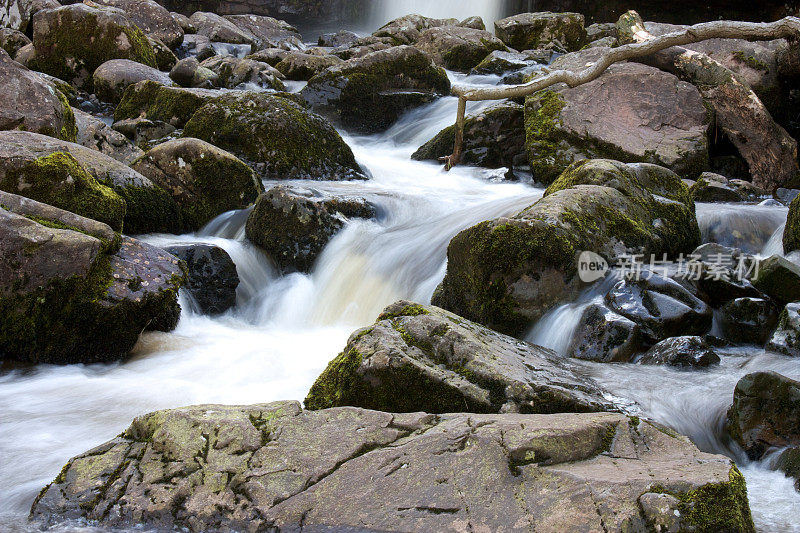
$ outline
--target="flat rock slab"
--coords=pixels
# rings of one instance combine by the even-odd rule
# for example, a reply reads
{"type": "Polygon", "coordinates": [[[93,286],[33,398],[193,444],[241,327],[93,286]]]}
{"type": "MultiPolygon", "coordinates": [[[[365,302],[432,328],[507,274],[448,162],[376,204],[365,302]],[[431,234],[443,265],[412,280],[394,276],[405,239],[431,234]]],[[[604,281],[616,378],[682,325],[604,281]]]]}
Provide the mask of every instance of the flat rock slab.
{"type": "Polygon", "coordinates": [[[421,413],[395,414],[351,408],[305,411],[295,401],[241,407],[209,405],[157,412],[137,418],[121,436],[71,460],[33,504],[32,518],[49,522],[72,518],[88,518],[110,527],[181,528],[194,531],[401,531],[645,531],[660,511],[676,518],[681,530],[753,531],[743,477],[726,457],[699,452],[687,439],[655,425],[617,414],[503,415],[454,414],[439,416],[421,413]],[[665,505],[640,505],[660,496],[665,505]]]}

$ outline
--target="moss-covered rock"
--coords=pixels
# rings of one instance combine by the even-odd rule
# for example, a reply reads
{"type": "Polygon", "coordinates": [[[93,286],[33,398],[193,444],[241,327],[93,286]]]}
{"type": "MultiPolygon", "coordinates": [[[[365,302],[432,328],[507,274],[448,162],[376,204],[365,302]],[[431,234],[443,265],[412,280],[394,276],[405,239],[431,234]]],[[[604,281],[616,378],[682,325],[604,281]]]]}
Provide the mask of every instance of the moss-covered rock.
{"type": "Polygon", "coordinates": [[[4,95],[0,103],[0,130],[19,129],[38,133],[74,142],[76,137],[75,118],[67,98],[51,83],[43,77],[13,61],[5,51],[0,50],[0,94],[4,95]]]}
{"type": "Polygon", "coordinates": [[[170,48],[176,48],[183,43],[184,32],[180,25],[175,21],[167,10],[154,0],[99,0],[97,4],[118,8],[125,12],[126,16],[146,34],[157,39],[170,48]]]}
{"type": "Polygon", "coordinates": [[[169,87],[151,80],[145,80],[130,86],[124,92],[120,102],[115,111],[114,118],[117,121],[142,117],[152,120],[164,122],[179,128],[183,127],[200,107],[218,97],[220,93],[202,89],[190,89],[175,87],[169,87]]]}
{"type": "Polygon", "coordinates": [[[157,66],[154,52],[144,33],[119,10],[112,8],[97,8],[82,4],[74,4],[55,9],[42,11],[34,18],[34,44],[36,52],[30,64],[34,68],[69,82],[79,88],[91,91],[93,86],[92,74],[97,67],[111,59],[128,59],[153,67],[157,66]]]}
{"type": "Polygon", "coordinates": [[[610,158],[629,163],[640,162],[657,164],[668,168],[685,177],[695,177],[708,168],[709,162],[707,134],[711,118],[697,89],[672,75],[644,65],[626,63],[613,65],[601,78],[574,88],[558,85],[528,97],[525,111],[526,143],[530,165],[536,179],[547,185],[570,164],[581,159],[610,158]]]}
{"type": "Polygon", "coordinates": [[[431,28],[458,25],[459,21],[455,18],[443,19],[439,19],[427,17],[417,14],[409,14],[390,21],[373,33],[373,37],[380,39],[385,39],[390,45],[394,46],[415,44],[420,39],[422,32],[431,28]]]}
{"type": "Polygon", "coordinates": [[[125,59],[114,59],[104,63],[95,70],[93,75],[94,93],[103,101],[118,104],[127,88],[146,79],[164,85],[171,85],[172,81],[168,75],[155,68],[133,61],[125,59]]]}
{"type": "Polygon", "coordinates": [[[0,27],[0,49],[4,50],[11,58],[14,58],[19,50],[24,47],[31,44],[31,40],[23,33],[15,29],[4,27],[0,27]]]}
{"type": "MultiPolygon", "coordinates": [[[[509,167],[525,164],[524,107],[512,102],[504,102],[491,106],[477,114],[467,116],[465,123],[463,151],[460,163],[488,168],[509,167]]],[[[411,157],[415,160],[437,160],[453,153],[455,138],[455,126],[449,126],[419,148],[411,157]]]]}
{"type": "Polygon", "coordinates": [[[242,209],[252,204],[263,190],[263,184],[246,164],[231,154],[199,139],[183,138],[169,141],[156,146],[132,164],[132,168],[169,193],[178,204],[185,229],[192,231],[199,229],[218,215],[231,210],[242,209]]]}
{"type": "Polygon", "coordinates": [[[507,334],[519,334],[554,305],[574,298],[584,286],[578,275],[577,258],[582,251],[593,251],[612,263],[621,253],[668,254],[690,253],[699,243],[700,238],[693,205],[665,197],[663,192],[672,190],[675,198],[686,197],[686,188],[673,173],[664,175],[665,180],[652,194],[637,175],[636,167],[608,161],[587,161],[577,164],[566,172],[541,200],[513,217],[483,222],[457,235],[449,244],[447,275],[434,296],[434,304],[507,334]]]}
{"type": "Polygon", "coordinates": [[[306,179],[331,180],[364,179],[365,175],[357,164],[350,148],[327,120],[305,109],[290,99],[263,93],[230,93],[217,98],[200,108],[185,125],[184,136],[199,138],[233,153],[251,165],[260,177],[275,179],[306,179]]]}
{"type": "Polygon", "coordinates": [[[321,72],[330,67],[340,63],[344,60],[332,55],[323,55],[306,53],[295,51],[286,53],[285,57],[274,66],[279,71],[290,80],[295,80],[306,81],[321,72]]]}
{"type": "Polygon", "coordinates": [[[784,252],[788,254],[793,251],[800,249],[800,197],[794,199],[789,207],[789,211],[783,238],[784,252]]]}
{"type": "Polygon", "coordinates": [[[577,13],[565,13],[537,12],[535,13],[524,13],[500,20],[495,22],[495,33],[505,44],[517,50],[528,50],[544,48],[551,48],[564,52],[572,52],[580,49],[587,42],[587,35],[584,26],[584,16],[577,13]]]}
{"type": "Polygon", "coordinates": [[[397,46],[348,60],[325,70],[311,79],[301,93],[315,111],[321,112],[338,120],[346,127],[366,132],[382,131],[389,127],[403,111],[449,93],[450,83],[445,71],[433,64],[429,56],[411,46],[397,46]]]}
{"type": "Polygon", "coordinates": [[[0,192],[0,237],[5,245],[0,250],[0,351],[5,357],[37,363],[71,364],[118,360],[128,354],[145,328],[170,330],[175,327],[180,309],[177,302],[177,292],[185,276],[177,259],[148,245],[126,237],[121,239],[106,225],[21,197],[0,192]]]}
{"type": "Polygon", "coordinates": [[[465,72],[469,71],[480,63],[491,53],[495,51],[507,51],[508,49],[502,41],[487,31],[457,26],[444,26],[429,29],[423,32],[416,43],[415,47],[428,54],[437,65],[448,69],[465,72]]]}

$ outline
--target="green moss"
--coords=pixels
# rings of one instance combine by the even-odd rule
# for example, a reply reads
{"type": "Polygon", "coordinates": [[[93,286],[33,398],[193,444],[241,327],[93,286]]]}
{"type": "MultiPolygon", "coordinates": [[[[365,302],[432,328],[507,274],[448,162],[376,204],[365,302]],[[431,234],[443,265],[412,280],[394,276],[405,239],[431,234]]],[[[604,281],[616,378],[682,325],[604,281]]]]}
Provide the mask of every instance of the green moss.
{"type": "Polygon", "coordinates": [[[62,126],[59,137],[63,140],[71,142],[76,142],[78,130],[74,113],[66,96],[61,91],[57,90],[56,95],[61,103],[63,112],[62,126]]]}
{"type": "Polygon", "coordinates": [[[378,318],[378,321],[394,319],[400,317],[411,317],[431,314],[422,305],[416,304],[412,304],[404,307],[399,311],[386,313],[381,314],[378,318]]]}
{"type": "Polygon", "coordinates": [[[784,252],[788,254],[793,251],[800,249],[800,197],[797,197],[790,205],[783,238],[784,252]]]}
{"type": "Polygon", "coordinates": [[[304,402],[306,409],[317,410],[337,406],[347,405],[347,402],[365,388],[357,374],[359,368],[363,361],[362,355],[355,348],[349,348],[338,355],[327,367],[311,388],[304,402]]]}
{"type": "Polygon", "coordinates": [[[156,186],[150,187],[129,186],[115,188],[116,193],[125,200],[127,207],[124,223],[126,234],[135,235],[154,233],[168,233],[179,234],[185,231],[185,225],[180,211],[174,199],[164,190],[156,186]]]}
{"type": "Polygon", "coordinates": [[[560,119],[560,114],[566,104],[562,97],[557,92],[550,90],[544,90],[528,98],[526,105],[525,117],[526,147],[528,154],[528,158],[534,177],[544,183],[551,183],[569,163],[561,153],[561,146],[562,140],[559,135],[560,119]]]}
{"type": "Polygon", "coordinates": [[[68,152],[56,152],[37,159],[18,170],[7,173],[5,177],[0,183],[2,189],[12,193],[21,194],[27,197],[107,224],[116,231],[121,231],[126,207],[124,200],[109,188],[97,182],[93,176],[68,152]]]}
{"type": "Polygon", "coordinates": [[[202,95],[192,91],[176,87],[168,87],[152,80],[146,80],[126,88],[114,115],[115,121],[143,116],[150,120],[166,122],[178,128],[182,127],[188,122],[198,109],[210,101],[215,100],[213,96],[202,95]]]}
{"type": "Polygon", "coordinates": [[[765,72],[769,72],[769,68],[767,64],[753,56],[748,56],[745,52],[741,51],[734,51],[733,56],[736,60],[745,64],[752,69],[761,71],[765,72]]]}

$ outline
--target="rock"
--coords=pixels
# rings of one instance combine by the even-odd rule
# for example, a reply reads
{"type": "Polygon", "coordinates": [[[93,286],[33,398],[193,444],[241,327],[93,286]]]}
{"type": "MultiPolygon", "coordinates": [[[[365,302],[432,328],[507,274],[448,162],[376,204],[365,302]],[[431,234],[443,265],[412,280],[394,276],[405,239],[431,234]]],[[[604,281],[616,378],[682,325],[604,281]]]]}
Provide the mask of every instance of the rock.
{"type": "Polygon", "coordinates": [[[783,239],[784,252],[788,254],[789,253],[800,249],[800,200],[797,196],[789,205],[789,211],[785,227],[783,239]]]}
{"type": "MultiPolygon", "coordinates": [[[[195,57],[188,57],[177,62],[170,72],[168,77],[183,87],[212,89],[219,86],[219,77],[217,73],[205,67],[201,67],[198,61],[195,57]]],[[[217,58],[210,58],[213,60],[217,58]]]]}
{"type": "Polygon", "coordinates": [[[169,72],[174,66],[177,63],[178,59],[175,53],[161,41],[153,37],[148,35],[147,38],[154,51],[158,70],[165,72],[169,72]]]}
{"type": "Polygon", "coordinates": [[[37,12],[42,10],[60,7],[61,4],[56,0],[3,0],[0,3],[0,27],[13,29],[24,33],[28,31],[30,25],[33,17],[37,12]]]}
{"type": "Polygon", "coordinates": [[[749,200],[729,184],[729,180],[723,176],[709,172],[705,172],[700,175],[695,184],[691,188],[690,192],[696,202],[739,202],[749,200]]]}
{"type": "MultiPolygon", "coordinates": [[[[527,97],[525,114],[527,146],[531,168],[536,179],[548,184],[574,161],[609,156],[626,162],[646,162],[664,166],[685,177],[694,177],[706,170],[709,164],[708,134],[710,115],[698,90],[693,86],[668,73],[644,65],[624,63],[612,65],[599,79],[572,89],[559,85],[527,97]]],[[[561,58],[562,64],[570,60],[561,58]]]]}
{"type": "Polygon", "coordinates": [[[759,298],[737,298],[727,303],[721,310],[720,324],[726,338],[734,343],[764,345],[769,339],[778,322],[778,313],[774,305],[770,300],[759,298]]]}
{"type": "Polygon", "coordinates": [[[202,313],[210,315],[217,315],[225,312],[236,305],[236,290],[240,282],[235,264],[227,252],[223,249],[217,246],[206,244],[186,244],[166,247],[165,250],[186,263],[188,271],[187,281],[184,288],[191,296],[192,301],[196,303],[202,313]]]}
{"type": "Polygon", "coordinates": [[[334,47],[348,46],[360,37],[355,33],[347,30],[341,30],[335,33],[327,33],[320,36],[318,42],[319,46],[336,48],[334,47]]]}
{"type": "Polygon", "coordinates": [[[213,47],[209,38],[203,35],[189,34],[184,36],[184,44],[179,48],[178,53],[183,59],[188,56],[192,56],[196,57],[198,61],[202,61],[216,55],[216,51],[213,47]]]}
{"type": "Polygon", "coordinates": [[[616,40],[618,36],[618,30],[616,24],[612,22],[606,23],[594,23],[586,27],[587,41],[591,43],[601,39],[610,38],[616,40]]]}
{"type": "Polygon", "coordinates": [[[274,67],[290,80],[306,81],[323,71],[329,67],[340,64],[344,61],[334,55],[315,55],[299,52],[290,52],[274,67]]]}
{"type": "Polygon", "coordinates": [[[478,65],[491,53],[495,51],[506,51],[507,47],[502,41],[490,33],[483,30],[454,26],[433,27],[421,33],[419,40],[415,43],[415,47],[429,55],[437,65],[452,70],[467,72],[478,65]]]}
{"type": "Polygon", "coordinates": [[[246,58],[269,64],[269,65],[274,67],[284,59],[293,53],[292,51],[278,48],[271,48],[258,51],[247,56],[246,58]]]}
{"type": "MultiPolygon", "coordinates": [[[[476,115],[467,115],[465,123],[465,135],[461,163],[487,168],[512,167],[526,164],[525,163],[524,106],[511,102],[502,102],[490,106],[476,115]]],[[[455,141],[455,126],[450,126],[442,131],[416,151],[411,157],[415,160],[438,160],[452,153],[455,141]]]]}
{"type": "Polygon", "coordinates": [[[167,123],[177,128],[183,128],[196,111],[209,102],[220,97],[220,92],[203,89],[197,89],[174,87],[168,87],[153,81],[143,81],[129,87],[125,92],[114,114],[115,121],[119,121],[143,117],[153,121],[159,121],[167,123]]]}
{"type": "Polygon", "coordinates": [[[458,24],[459,27],[470,28],[480,30],[486,30],[485,24],[482,18],[478,16],[472,16],[465,19],[458,24]]]}
{"type": "Polygon", "coordinates": [[[587,412],[613,409],[595,383],[576,374],[569,361],[559,357],[553,352],[492,331],[438,308],[401,301],[386,308],[374,325],[353,333],[342,353],[333,360],[312,387],[305,401],[308,409],[321,409],[345,405],[401,412],[427,411],[436,413],[464,411],[485,413],[510,412],[528,413],[587,412]]]}
{"type": "Polygon", "coordinates": [[[651,365],[667,365],[677,367],[690,367],[701,368],[720,363],[720,357],[713,348],[703,338],[695,336],[684,336],[665,339],[654,346],[638,360],[638,364],[651,365]]]}
{"type": "Polygon", "coordinates": [[[674,173],[649,165],[629,165],[607,160],[594,160],[575,164],[554,183],[543,198],[515,216],[484,222],[462,232],[453,239],[448,248],[447,274],[434,295],[433,303],[500,332],[513,335],[520,334],[552,307],[577,297],[584,285],[577,274],[578,257],[583,250],[597,253],[612,264],[621,256],[633,253],[675,255],[693,250],[699,242],[699,233],[686,187],[674,173]]]}
{"type": "Polygon", "coordinates": [[[153,148],[132,164],[132,168],[169,193],[179,206],[185,228],[192,231],[199,229],[219,215],[228,211],[246,208],[256,200],[264,186],[247,165],[233,155],[202,140],[190,138],[182,138],[168,141],[153,148]]]}
{"type": "Polygon", "coordinates": [[[18,196],[0,193],[0,232],[4,245],[0,251],[0,351],[4,356],[34,363],[70,364],[118,360],[128,354],[145,328],[168,330],[175,327],[180,309],[177,303],[177,291],[184,278],[177,259],[148,245],[127,237],[120,238],[106,225],[18,196]]]}
{"type": "MultiPolygon", "coordinates": [[[[175,127],[169,124],[159,121],[153,121],[143,118],[138,118],[134,119],[126,119],[114,123],[112,127],[115,131],[121,133],[129,139],[138,147],[148,147],[151,142],[160,140],[165,138],[177,130],[175,127]]],[[[143,152],[136,157],[143,155],[143,152]]]]}
{"type": "Polygon", "coordinates": [[[248,85],[254,84],[262,88],[278,91],[286,91],[286,85],[281,81],[284,77],[282,73],[266,63],[245,58],[239,59],[227,57],[206,59],[202,64],[219,75],[219,84],[229,89],[242,88],[248,89],[248,85]]]}
{"type": "Polygon", "coordinates": [[[655,343],[670,337],[707,334],[710,329],[712,321],[712,311],[707,305],[676,281],[645,270],[639,280],[630,277],[620,281],[605,297],[606,305],[613,311],[639,324],[645,338],[649,341],[655,343]]]}
{"type": "Polygon", "coordinates": [[[535,63],[525,53],[500,50],[497,50],[492,52],[487,56],[477,65],[472,69],[471,74],[492,74],[501,75],[508,72],[524,69],[535,63]]]}
{"type": "Polygon", "coordinates": [[[35,55],[35,49],[32,43],[26,45],[19,49],[13,59],[22,65],[27,67],[29,63],[35,55]]]}
{"type": "Polygon", "coordinates": [[[774,198],[782,204],[786,206],[790,206],[793,201],[800,195],[800,189],[789,189],[780,187],[775,191],[774,198]]]}
{"type": "Polygon", "coordinates": [[[67,98],[48,81],[12,60],[5,51],[0,50],[0,94],[4,95],[0,103],[0,130],[23,129],[74,142],[76,135],[75,118],[67,98]]]}
{"type": "Polygon", "coordinates": [[[197,34],[197,29],[191,21],[188,16],[180,13],[174,12],[170,12],[170,15],[174,21],[178,24],[184,32],[184,34],[197,34]]]}
{"type": "Polygon", "coordinates": [[[800,382],[791,379],[774,372],[754,372],[745,376],[737,383],[734,393],[733,404],[728,411],[727,424],[728,431],[733,440],[743,447],[748,456],[754,460],[761,458],[765,452],[774,447],[800,446],[800,382]]]}
{"type": "Polygon", "coordinates": [[[800,303],[789,303],[780,314],[778,327],[767,344],[767,349],[790,356],[796,357],[800,357],[800,303]]]}
{"type": "Polygon", "coordinates": [[[144,153],[141,149],[134,145],[121,133],[113,129],[101,120],[85,112],[75,109],[74,111],[78,133],[76,143],[98,151],[111,157],[124,164],[129,165],[144,153]]]}
{"type": "Polygon", "coordinates": [[[678,532],[683,530],[683,523],[680,511],[680,500],[668,494],[658,493],[644,493],[639,498],[639,503],[647,523],[653,527],[656,532],[678,532]]]}
{"type": "Polygon", "coordinates": [[[675,509],[686,530],[754,532],[747,500],[745,479],[727,457],[700,452],[689,440],[654,424],[612,413],[540,415],[392,414],[350,407],[306,412],[295,401],[248,406],[201,405],[140,416],[119,437],[71,460],[34,502],[32,519],[53,522],[81,516],[106,528],[187,529],[207,531],[227,530],[398,531],[456,531],[469,526],[480,532],[535,528],[539,531],[646,531],[649,527],[639,505],[643,494],[668,493],[680,502],[675,509]]]}
{"type": "Polygon", "coordinates": [[[302,36],[296,28],[285,22],[268,16],[258,16],[250,14],[244,15],[226,15],[226,19],[232,22],[241,30],[252,36],[252,44],[255,51],[268,48],[301,49],[305,48],[302,40],[302,36]]]}
{"type": "Polygon", "coordinates": [[[246,235],[249,240],[263,249],[283,270],[309,272],[327,244],[344,226],[349,218],[371,218],[375,216],[374,208],[362,198],[334,197],[325,196],[312,189],[299,189],[295,187],[276,186],[260,196],[246,223],[246,235]]]}
{"type": "Polygon", "coordinates": [[[197,30],[197,34],[209,38],[211,42],[220,42],[234,44],[253,44],[254,40],[254,36],[249,32],[245,31],[226,18],[215,13],[198,11],[191,15],[190,20],[197,30]]]}
{"type": "Polygon", "coordinates": [[[197,111],[185,126],[183,136],[200,138],[233,153],[251,165],[260,177],[272,179],[300,179],[333,180],[362,179],[366,177],[356,162],[351,150],[331,124],[321,117],[305,109],[290,99],[262,93],[228,93],[209,102],[197,111]]]}
{"type": "MultiPolygon", "coordinates": [[[[177,207],[173,199],[164,191],[156,186],[142,175],[116,160],[96,150],[34,133],[19,131],[0,132],[0,159],[10,162],[12,166],[2,165],[5,169],[11,168],[34,167],[39,160],[54,161],[70,161],[69,155],[77,161],[80,167],[90,175],[100,184],[110,188],[124,200],[124,229],[127,234],[137,234],[158,232],[173,233],[180,233],[180,219],[177,207]]],[[[110,200],[111,205],[116,205],[116,201],[110,200]]]]}
{"type": "Polygon", "coordinates": [[[118,9],[91,7],[85,4],[74,4],[39,12],[34,19],[33,41],[35,48],[35,55],[30,62],[31,67],[64,80],[83,90],[92,91],[93,73],[100,65],[112,59],[129,59],[155,68],[157,65],[154,52],[143,32],[118,9]],[[73,36],[82,36],[78,40],[73,36]]]}
{"type": "Polygon", "coordinates": [[[99,4],[118,8],[124,11],[128,18],[146,34],[154,37],[170,48],[175,49],[183,43],[184,31],[166,9],[153,0],[95,0],[99,4]]]}
{"type": "Polygon", "coordinates": [[[786,449],[777,459],[775,464],[775,468],[785,473],[789,477],[796,479],[795,486],[796,490],[800,491],[800,447],[786,449]]]}
{"type": "Polygon", "coordinates": [[[422,32],[431,28],[446,26],[454,26],[458,24],[458,19],[435,19],[416,14],[410,14],[390,21],[374,33],[373,36],[379,38],[387,38],[390,44],[394,46],[414,44],[420,39],[422,32]]]}
{"type": "Polygon", "coordinates": [[[19,50],[24,47],[31,44],[31,40],[22,32],[9,28],[0,27],[0,47],[13,59],[19,50]]]}
{"type": "Polygon", "coordinates": [[[393,47],[390,38],[380,38],[369,36],[368,37],[360,38],[347,46],[339,47],[333,50],[332,54],[344,60],[359,58],[376,51],[386,50],[393,47]]]}
{"type": "Polygon", "coordinates": [[[118,104],[127,88],[132,85],[145,80],[149,80],[164,85],[173,85],[169,75],[154,68],[134,61],[123,59],[116,59],[105,62],[94,71],[93,80],[95,93],[102,100],[118,104]]]}
{"type": "Polygon", "coordinates": [[[600,362],[629,362],[642,346],[643,341],[640,328],[635,322],[615,313],[602,304],[592,304],[584,311],[567,352],[570,357],[600,362]]]}
{"type": "Polygon", "coordinates": [[[756,275],[752,280],[753,285],[758,289],[778,302],[785,303],[800,301],[800,267],[781,256],[776,255],[759,261],[756,275]]]}
{"type": "Polygon", "coordinates": [[[500,20],[495,22],[495,34],[506,44],[512,48],[519,50],[527,50],[543,48],[554,48],[560,51],[569,52],[578,50],[587,42],[587,35],[584,26],[584,17],[576,13],[561,13],[540,12],[536,13],[525,13],[500,20]]]}
{"type": "Polygon", "coordinates": [[[362,132],[378,132],[386,129],[406,110],[430,101],[438,96],[448,94],[450,90],[450,83],[445,71],[434,65],[429,57],[415,48],[408,46],[399,46],[384,50],[376,51],[329,68],[309,80],[308,84],[300,93],[315,111],[324,113],[337,119],[346,127],[362,132]]]}

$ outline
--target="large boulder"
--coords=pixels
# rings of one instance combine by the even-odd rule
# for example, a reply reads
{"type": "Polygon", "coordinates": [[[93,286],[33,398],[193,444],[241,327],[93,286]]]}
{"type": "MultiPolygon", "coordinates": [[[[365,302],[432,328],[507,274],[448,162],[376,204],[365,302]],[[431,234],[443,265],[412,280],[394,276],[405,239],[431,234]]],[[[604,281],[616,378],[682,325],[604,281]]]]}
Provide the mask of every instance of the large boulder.
{"type": "Polygon", "coordinates": [[[800,196],[799,196],[793,200],[789,206],[789,211],[783,238],[784,252],[788,254],[789,253],[796,250],[800,250],[800,196]]]}
{"type": "Polygon", "coordinates": [[[770,371],[753,373],[745,376],[737,383],[734,393],[733,404],[728,412],[727,428],[730,435],[746,452],[751,459],[759,459],[772,447],[800,446],[800,382],[770,371]]]}
{"type": "Polygon", "coordinates": [[[699,232],[688,190],[677,175],[661,168],[648,165],[629,165],[609,160],[592,160],[575,164],[550,187],[543,198],[515,216],[483,222],[457,235],[449,244],[447,274],[434,295],[434,304],[507,334],[520,334],[554,305],[574,298],[585,286],[578,274],[578,256],[585,251],[593,252],[612,263],[622,255],[636,254],[675,255],[692,251],[699,243],[699,232]]]}
{"type": "Polygon", "coordinates": [[[183,43],[184,31],[181,27],[172,17],[168,11],[154,0],[97,0],[98,4],[119,8],[126,13],[127,17],[145,33],[156,38],[170,48],[176,48],[183,43]]]}
{"type": "Polygon", "coordinates": [[[174,87],[169,87],[157,82],[147,80],[138,83],[127,88],[114,114],[115,121],[120,121],[142,117],[152,121],[158,121],[167,123],[177,128],[182,128],[199,108],[220,96],[220,92],[203,89],[197,89],[174,87]]]}
{"type": "Polygon", "coordinates": [[[784,304],[800,301],[800,266],[779,255],[775,255],[759,261],[757,268],[751,281],[755,287],[775,300],[784,304]]]}
{"type": "MultiPolygon", "coordinates": [[[[524,106],[513,102],[501,102],[490,106],[476,114],[468,115],[465,121],[463,150],[460,163],[488,168],[511,167],[525,163],[524,106]]],[[[451,154],[454,148],[456,128],[454,124],[443,130],[417,150],[411,157],[415,160],[437,160],[451,154]]]]}
{"type": "Polygon", "coordinates": [[[768,341],[778,322],[778,311],[770,299],[748,297],[734,299],[725,304],[720,311],[719,323],[726,339],[736,343],[763,345],[768,341]]]}
{"type": "Polygon", "coordinates": [[[246,235],[249,240],[263,249],[283,270],[309,272],[327,244],[344,226],[350,218],[372,218],[375,214],[374,208],[362,198],[326,196],[312,189],[300,189],[296,187],[276,186],[260,196],[247,220],[246,235]]]}
{"type": "Polygon", "coordinates": [[[233,210],[246,208],[255,201],[263,190],[263,185],[248,166],[233,155],[202,140],[191,138],[182,138],[168,141],[153,148],[132,164],[132,168],[169,193],[179,206],[184,226],[188,230],[197,230],[222,213],[233,210]]]}
{"type": "Polygon", "coordinates": [[[188,293],[200,312],[210,315],[217,315],[225,312],[236,305],[236,290],[240,282],[235,263],[227,252],[220,247],[208,244],[184,244],[165,247],[165,251],[185,262],[187,267],[187,279],[184,288],[188,293]]]}
{"type": "Polygon", "coordinates": [[[626,162],[647,162],[667,167],[684,177],[694,177],[706,170],[709,164],[709,144],[707,136],[711,120],[698,89],[670,74],[645,65],[623,63],[611,66],[600,78],[574,88],[561,84],[527,97],[525,115],[528,155],[534,178],[548,184],[571,163],[584,159],[609,157],[626,162]]]}
{"type": "Polygon", "coordinates": [[[197,34],[207,37],[213,42],[219,42],[235,44],[253,44],[254,36],[250,33],[240,28],[231,21],[222,16],[215,13],[198,11],[191,15],[190,21],[197,31],[197,34]]]}
{"type": "Polygon", "coordinates": [[[286,87],[281,80],[284,76],[277,70],[267,63],[247,58],[236,58],[229,56],[216,56],[205,60],[198,65],[213,72],[218,77],[216,82],[219,86],[232,89],[246,87],[247,84],[253,84],[266,89],[273,89],[277,91],[285,91],[286,87]]]}
{"type": "Polygon", "coordinates": [[[77,109],[73,109],[78,133],[76,143],[95,150],[107,155],[124,164],[129,165],[144,153],[141,149],[134,145],[126,136],[110,127],[101,119],[77,109]]]}
{"type": "Polygon", "coordinates": [[[91,91],[93,86],[92,74],[99,66],[111,59],[128,59],[156,68],[157,64],[153,49],[143,32],[120,10],[113,8],[97,8],[84,4],[75,4],[38,12],[34,18],[33,38],[35,54],[29,63],[31,67],[69,82],[81,89],[91,91]]]}
{"type": "Polygon", "coordinates": [[[373,37],[380,39],[384,39],[393,46],[414,44],[419,40],[423,32],[431,28],[447,26],[454,26],[458,24],[458,20],[453,18],[449,19],[438,19],[427,17],[417,14],[409,14],[390,21],[373,33],[373,37]]]}
{"type": "Polygon", "coordinates": [[[536,13],[524,13],[500,20],[495,22],[495,33],[503,42],[512,48],[519,50],[526,50],[546,48],[554,48],[562,52],[570,52],[578,50],[586,43],[587,39],[583,15],[576,13],[562,13],[538,12],[536,13]]]}
{"type": "Polygon", "coordinates": [[[39,11],[46,9],[56,8],[62,5],[56,0],[2,0],[0,3],[0,27],[4,27],[23,32],[27,31],[34,15],[39,11]]]}
{"type": "Polygon", "coordinates": [[[539,415],[501,414],[392,414],[349,407],[315,411],[302,410],[296,401],[246,406],[205,405],[158,412],[139,417],[118,437],[71,460],[33,503],[32,519],[49,523],[78,517],[99,522],[100,527],[206,531],[405,531],[409,532],[504,531],[648,531],[661,514],[649,502],[654,499],[666,502],[662,513],[677,522],[676,531],[754,531],[744,477],[727,457],[700,452],[688,439],[650,422],[610,413],[539,415]]]}
{"type": "Polygon", "coordinates": [[[130,86],[145,80],[149,80],[164,85],[172,85],[169,75],[155,68],[133,61],[125,59],[115,59],[105,62],[94,71],[93,80],[95,94],[102,100],[116,104],[119,103],[126,89],[130,86]]]}
{"type": "Polygon", "coordinates": [[[508,49],[502,41],[487,31],[456,26],[434,27],[423,32],[414,46],[429,55],[437,65],[452,70],[467,72],[478,65],[493,51],[504,51],[508,49]]]}
{"type": "Polygon", "coordinates": [[[780,315],[777,328],[768,342],[767,349],[778,352],[789,356],[800,357],[800,302],[788,304],[784,309],[780,315]]]}
{"type": "Polygon", "coordinates": [[[0,130],[22,129],[74,142],[76,138],[75,118],[66,96],[52,84],[36,73],[13,61],[5,51],[0,50],[0,94],[4,95],[0,102],[0,130]]]}
{"type": "Polygon", "coordinates": [[[287,52],[283,58],[274,67],[289,80],[306,81],[328,68],[343,62],[343,60],[333,55],[325,55],[313,54],[295,51],[296,52],[287,52]]]}
{"type": "Polygon", "coordinates": [[[78,162],[80,167],[90,174],[97,182],[111,189],[124,200],[124,229],[127,234],[134,234],[158,232],[177,233],[181,231],[180,218],[177,206],[168,193],[156,186],[149,180],[126,165],[94,149],[34,133],[18,131],[0,132],[0,151],[9,166],[3,165],[6,169],[15,169],[35,165],[36,161],[44,159],[50,161],[59,159],[70,160],[66,155],[70,155],[78,162]],[[53,154],[61,154],[52,158],[53,154]]]}
{"type": "Polygon", "coordinates": [[[251,41],[254,51],[268,48],[301,49],[305,48],[301,34],[296,28],[285,22],[268,16],[259,16],[251,14],[243,14],[239,15],[226,15],[225,18],[241,30],[252,37],[251,41]]]}
{"type": "Polygon", "coordinates": [[[37,363],[67,364],[112,361],[125,357],[135,344],[140,333],[147,328],[168,331],[176,326],[180,310],[176,294],[185,277],[177,259],[151,246],[127,237],[120,238],[109,226],[23,197],[0,192],[0,234],[3,244],[0,251],[0,356],[37,363]]]}
{"type": "Polygon", "coordinates": [[[434,64],[428,56],[414,47],[398,46],[374,52],[361,57],[351,59],[329,68],[310,79],[301,94],[315,110],[337,119],[346,127],[365,132],[377,132],[387,129],[403,111],[449,93],[450,83],[445,71],[434,64]]]}
{"type": "Polygon", "coordinates": [[[334,180],[362,179],[366,177],[356,162],[351,150],[331,124],[322,117],[311,112],[288,98],[262,93],[229,93],[210,101],[198,110],[185,125],[184,136],[200,138],[233,153],[251,165],[261,177],[273,179],[301,179],[334,180]]]}
{"type": "Polygon", "coordinates": [[[510,412],[529,413],[588,412],[614,409],[603,397],[603,391],[592,381],[577,374],[569,362],[547,349],[519,341],[465,320],[439,308],[400,301],[386,308],[376,323],[353,334],[343,352],[333,360],[312,387],[305,401],[307,408],[320,409],[345,405],[400,412],[426,411],[436,413],[466,411],[486,413],[510,412]]]}

